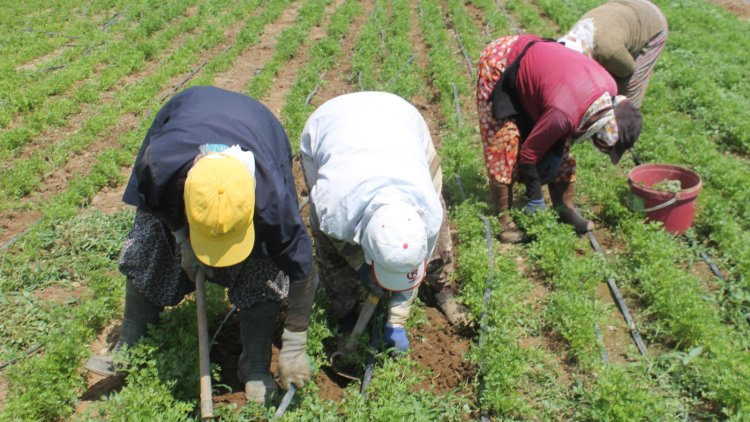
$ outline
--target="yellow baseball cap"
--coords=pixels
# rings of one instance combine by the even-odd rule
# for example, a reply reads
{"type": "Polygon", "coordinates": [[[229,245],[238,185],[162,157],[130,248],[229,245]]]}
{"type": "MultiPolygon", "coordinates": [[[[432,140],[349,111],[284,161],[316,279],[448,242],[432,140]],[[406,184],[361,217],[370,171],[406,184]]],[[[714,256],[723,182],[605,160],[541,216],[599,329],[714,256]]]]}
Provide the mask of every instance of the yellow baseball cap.
{"type": "Polygon", "coordinates": [[[218,153],[210,153],[196,161],[187,176],[184,192],[184,200],[189,228],[190,242],[196,256],[204,264],[214,267],[224,267],[234,265],[246,259],[252,251],[255,238],[253,222],[255,199],[255,179],[250,171],[239,159],[218,153]]]}

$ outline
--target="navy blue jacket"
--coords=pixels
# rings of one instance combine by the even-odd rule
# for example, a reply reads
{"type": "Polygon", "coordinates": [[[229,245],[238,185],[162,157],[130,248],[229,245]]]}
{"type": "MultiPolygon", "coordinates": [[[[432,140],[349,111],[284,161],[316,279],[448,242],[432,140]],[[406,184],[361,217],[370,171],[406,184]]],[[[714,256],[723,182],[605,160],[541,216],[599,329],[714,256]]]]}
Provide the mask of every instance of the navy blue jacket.
{"type": "Polygon", "coordinates": [[[254,221],[256,240],[250,258],[270,258],[293,280],[303,278],[312,268],[312,244],[299,212],[296,190],[292,173],[292,159],[289,141],[280,123],[268,108],[256,100],[246,96],[214,87],[190,87],[174,96],[157,114],[144,139],[123,197],[124,202],[156,215],[173,231],[185,226],[186,220],[183,196],[185,179],[202,144],[210,143],[236,145],[254,153],[256,185],[254,221]]]}

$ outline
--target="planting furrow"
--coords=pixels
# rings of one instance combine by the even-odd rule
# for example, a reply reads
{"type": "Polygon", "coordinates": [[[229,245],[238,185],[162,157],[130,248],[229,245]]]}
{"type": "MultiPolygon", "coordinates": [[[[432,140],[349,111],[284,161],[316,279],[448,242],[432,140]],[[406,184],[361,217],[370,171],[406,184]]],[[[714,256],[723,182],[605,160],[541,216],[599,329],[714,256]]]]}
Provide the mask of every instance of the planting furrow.
{"type": "MultiPolygon", "coordinates": [[[[282,108],[287,101],[286,98],[288,94],[293,88],[298,75],[303,67],[312,59],[312,53],[311,48],[319,43],[320,40],[326,36],[326,28],[331,18],[344,2],[344,0],[333,0],[326,7],[323,13],[323,18],[312,27],[306,35],[305,40],[299,48],[301,51],[293,55],[286,61],[284,66],[278,71],[273,79],[273,89],[268,91],[259,99],[278,116],[282,116],[282,108]]],[[[292,138],[289,127],[285,126],[288,136],[292,138]]],[[[296,143],[290,139],[293,145],[296,143]]]]}
{"type": "Polygon", "coordinates": [[[293,25],[297,18],[299,11],[302,6],[302,2],[292,2],[285,8],[273,25],[263,29],[262,33],[257,34],[256,48],[243,50],[234,61],[234,65],[216,74],[213,79],[216,86],[232,91],[241,92],[244,88],[261,70],[264,63],[271,57],[278,41],[279,34],[293,25]]]}
{"type": "MultiPolygon", "coordinates": [[[[358,36],[365,26],[369,16],[375,6],[375,2],[359,2],[358,6],[361,10],[354,18],[347,33],[338,40],[341,50],[336,56],[337,60],[333,63],[324,62],[321,66],[328,66],[329,70],[324,75],[320,71],[319,78],[311,88],[312,81],[301,81],[303,76],[298,77],[298,82],[292,92],[303,92],[307,90],[304,96],[305,103],[309,99],[309,103],[313,108],[336,96],[357,91],[356,78],[352,78],[352,57],[355,53],[358,36]]],[[[299,134],[311,110],[299,109],[291,102],[298,102],[298,95],[293,95],[288,98],[286,107],[282,112],[282,121],[289,130],[296,130],[299,134]]],[[[291,134],[290,138],[295,139],[291,134]]],[[[311,68],[310,73],[314,73],[311,68]]]]}
{"type": "MultiPolygon", "coordinates": [[[[338,65],[334,71],[339,77],[332,78],[343,85],[343,79],[347,74],[345,69],[351,66],[349,62],[340,60],[342,56],[348,57],[355,45],[355,32],[362,26],[351,23],[355,21],[361,24],[365,18],[363,7],[372,8],[371,4],[361,5],[359,1],[347,0],[338,7],[335,15],[331,17],[325,36],[317,41],[309,50],[309,59],[299,72],[297,78],[285,97],[285,103],[279,114],[292,144],[293,154],[297,151],[300,134],[307,119],[314,109],[314,104],[321,104],[337,94],[350,92],[350,89],[339,89],[330,94],[325,91],[329,81],[324,81],[324,77],[334,65],[338,65]],[[317,86],[318,91],[312,95],[317,86]]],[[[298,189],[300,193],[307,190],[302,182],[298,189]]]]}
{"type": "Polygon", "coordinates": [[[284,30],[279,36],[273,55],[264,65],[260,72],[253,78],[244,91],[252,97],[261,98],[267,94],[275,77],[288,61],[298,54],[298,50],[304,43],[309,32],[313,26],[319,25],[323,19],[327,6],[334,0],[307,0],[302,6],[293,26],[284,30]]]}

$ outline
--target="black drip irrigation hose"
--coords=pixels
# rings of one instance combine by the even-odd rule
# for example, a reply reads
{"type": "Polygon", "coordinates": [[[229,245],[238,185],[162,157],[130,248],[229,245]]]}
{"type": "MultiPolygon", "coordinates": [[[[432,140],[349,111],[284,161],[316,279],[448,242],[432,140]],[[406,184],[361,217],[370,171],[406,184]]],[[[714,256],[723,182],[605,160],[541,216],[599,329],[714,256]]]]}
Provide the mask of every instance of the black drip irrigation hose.
{"type": "Polygon", "coordinates": [[[460,129],[462,126],[462,116],[459,95],[458,97],[458,92],[456,84],[452,82],[452,88],[454,100],[454,103],[456,107],[458,122],[458,128],[460,129]]]}
{"type": "Polygon", "coordinates": [[[216,340],[218,336],[218,335],[225,324],[228,320],[238,309],[236,306],[232,306],[230,310],[226,315],[216,330],[214,334],[209,343],[209,351],[211,350],[214,344],[216,344],[216,340]]]}
{"type": "MultiPolygon", "coordinates": [[[[485,283],[485,288],[483,294],[483,309],[480,316],[480,330],[478,344],[481,349],[488,334],[488,328],[486,320],[487,309],[491,296],[492,291],[491,287],[494,274],[494,257],[492,253],[492,239],[491,226],[489,220],[484,215],[478,214],[485,226],[485,233],[488,258],[488,274],[485,283]]],[[[481,398],[486,388],[484,377],[484,371],[480,364],[480,369],[479,400],[481,404],[481,398]]],[[[486,409],[481,408],[480,404],[481,414],[481,422],[489,421],[489,415],[486,409]]]]}
{"type": "Polygon", "coordinates": [[[33,354],[34,353],[42,349],[42,345],[41,344],[37,344],[29,349],[21,356],[10,360],[10,361],[0,364],[0,370],[2,370],[9,366],[10,366],[18,362],[22,359],[33,354]]]}
{"type": "Polygon", "coordinates": [[[466,63],[471,77],[474,78],[474,70],[471,59],[468,54],[462,42],[461,36],[458,31],[454,29],[454,35],[456,39],[457,43],[466,63]]]}
{"type": "Polygon", "coordinates": [[[521,30],[519,26],[515,21],[512,16],[508,13],[504,6],[498,1],[500,0],[495,0],[495,2],[498,8],[499,8],[509,21],[513,27],[517,35],[521,35],[521,30]]]}
{"type": "MultiPolygon", "coordinates": [[[[314,88],[307,96],[305,100],[305,105],[309,105],[311,100],[317,92],[320,87],[320,83],[318,83],[314,88]]],[[[324,75],[321,75],[321,80],[323,76],[324,75]]]]}
{"type": "Polygon", "coordinates": [[[127,11],[128,7],[126,7],[122,12],[118,12],[113,15],[107,22],[100,27],[100,30],[104,31],[106,30],[119,19],[119,17],[127,11]]]}
{"type": "Polygon", "coordinates": [[[406,61],[398,70],[396,74],[393,76],[389,82],[389,85],[395,83],[403,72],[411,63],[415,58],[415,55],[412,54],[406,61]]]}
{"type": "MultiPolygon", "coordinates": [[[[633,338],[640,353],[643,355],[647,355],[647,349],[636,327],[635,323],[623,298],[616,284],[614,279],[610,277],[607,281],[610,291],[617,305],[625,320],[629,330],[633,338]]],[[[593,232],[589,231],[587,235],[594,250],[604,258],[604,253],[593,232]]]]}

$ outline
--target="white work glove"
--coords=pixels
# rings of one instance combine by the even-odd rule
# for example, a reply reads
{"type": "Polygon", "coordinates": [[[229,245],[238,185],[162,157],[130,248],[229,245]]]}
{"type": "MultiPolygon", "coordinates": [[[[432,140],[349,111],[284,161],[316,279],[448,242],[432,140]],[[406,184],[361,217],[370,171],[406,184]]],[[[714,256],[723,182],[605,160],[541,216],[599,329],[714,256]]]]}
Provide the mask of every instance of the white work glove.
{"type": "Polygon", "coordinates": [[[186,273],[192,282],[196,281],[197,274],[199,270],[203,270],[206,277],[213,277],[213,272],[198,260],[186,235],[186,229],[184,228],[174,232],[173,233],[177,247],[180,251],[181,257],[181,267],[186,273]]]}
{"type": "Polygon", "coordinates": [[[311,379],[312,373],[312,365],[306,353],[307,331],[298,332],[294,332],[284,329],[282,337],[282,347],[279,355],[278,366],[280,385],[284,390],[288,390],[290,385],[293,384],[297,387],[300,388],[311,379]]]}

